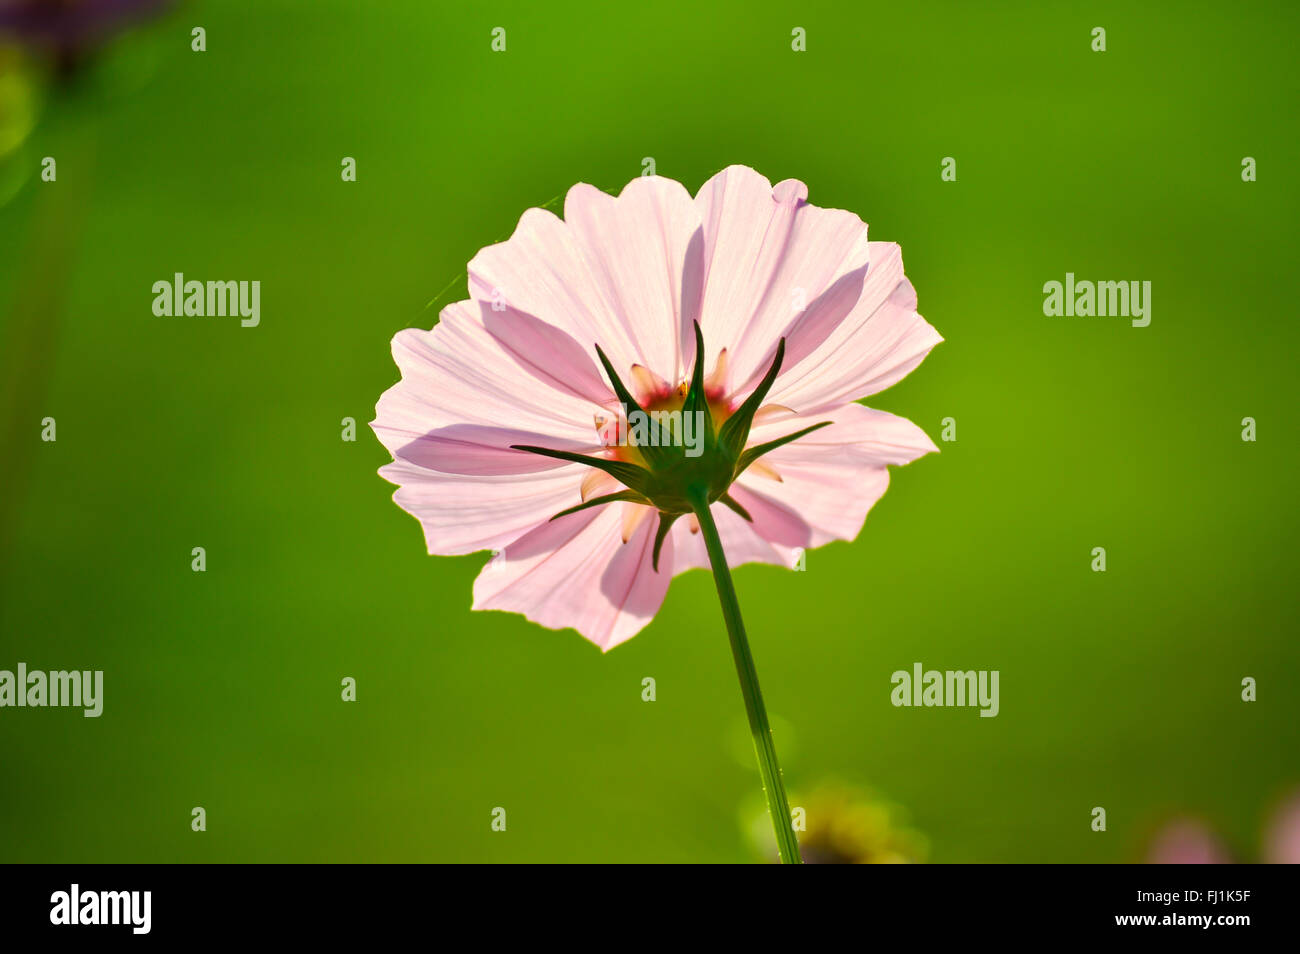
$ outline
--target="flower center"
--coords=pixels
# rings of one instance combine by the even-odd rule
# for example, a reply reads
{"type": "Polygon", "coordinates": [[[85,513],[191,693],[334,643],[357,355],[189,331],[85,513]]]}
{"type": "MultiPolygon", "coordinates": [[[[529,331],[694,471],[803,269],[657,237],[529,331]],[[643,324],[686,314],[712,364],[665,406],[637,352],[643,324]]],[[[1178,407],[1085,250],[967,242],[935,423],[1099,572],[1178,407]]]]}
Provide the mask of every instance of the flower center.
{"type": "Polygon", "coordinates": [[[620,404],[617,418],[596,415],[596,429],[611,459],[623,461],[643,467],[651,465],[643,448],[678,448],[682,457],[699,457],[704,451],[705,434],[717,431],[734,412],[735,405],[726,399],[724,386],[705,387],[705,408],[692,410],[685,407],[690,382],[683,382],[675,388],[660,387],[641,399],[640,406],[632,409],[620,404]],[[712,428],[705,419],[705,413],[710,417],[712,428]]]}
{"type": "Polygon", "coordinates": [[[747,521],[753,518],[727,491],[735,479],[763,455],[832,422],[824,421],[754,447],[747,444],[755,415],[780,371],[786,343],[780,339],[770,367],[754,391],[740,404],[733,406],[725,398],[725,351],[720,352],[718,365],[707,381],[703,372],[704,340],[699,324],[695,323],[696,361],[689,385],[673,388],[643,368],[633,367],[633,378],[642,384],[640,400],[628,389],[599,345],[595,349],[619,401],[619,414],[612,422],[597,414],[596,425],[608,456],[599,457],[528,445],[512,445],[513,449],[587,465],[614,478],[627,489],[588,499],[555,515],[554,520],[577,511],[614,502],[632,502],[656,508],[660,518],[654,544],[653,565],[657,571],[660,548],[674,520],[687,513],[706,514],[711,503],[721,502],[747,521]]]}

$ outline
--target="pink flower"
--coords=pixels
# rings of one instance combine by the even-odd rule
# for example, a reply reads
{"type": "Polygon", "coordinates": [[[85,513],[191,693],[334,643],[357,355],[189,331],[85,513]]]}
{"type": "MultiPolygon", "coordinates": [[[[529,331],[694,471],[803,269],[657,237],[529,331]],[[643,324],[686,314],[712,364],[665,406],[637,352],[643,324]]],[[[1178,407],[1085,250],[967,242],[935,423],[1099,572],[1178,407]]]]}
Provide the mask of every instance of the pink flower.
{"type": "MultiPolygon", "coordinates": [[[[1211,826],[1195,818],[1183,817],[1167,823],[1157,832],[1147,853],[1147,863],[1164,864],[1228,864],[1234,861],[1232,853],[1211,826]]],[[[1263,829],[1260,861],[1264,863],[1279,864],[1300,864],[1300,791],[1291,791],[1271,812],[1263,829]]]]}
{"type": "Polygon", "coordinates": [[[433,331],[406,329],[392,340],[402,378],[380,398],[372,427],[395,459],[379,473],[399,486],[393,499],[421,521],[430,554],[500,551],[475,581],[473,608],[515,611],[548,628],[572,627],[605,651],[630,638],[655,615],[675,574],[710,564],[695,520],[655,476],[678,467],[711,468],[709,454],[657,462],[655,448],[627,442],[635,404],[652,414],[706,408],[708,433],[741,441],[735,451],[800,434],[754,460],[734,458],[710,477],[712,512],[731,565],[754,561],[790,565],[797,549],[855,537],[888,483],[887,464],[904,464],[937,449],[923,431],[904,419],[854,403],[895,383],[917,366],[941,337],[918,313],[897,244],[867,241],[867,225],[852,213],[809,205],[805,185],[792,179],[773,185],[752,169],[734,165],[711,178],[693,199],[680,183],[660,177],[637,178],[616,198],[582,183],[567,192],[563,220],[541,209],[525,211],[511,239],[481,250],[468,265],[470,299],[446,307],[433,331]],[[562,512],[613,493],[621,499],[558,516],[562,512]],[[600,467],[558,455],[600,460],[600,467]]]}
{"type": "Polygon", "coordinates": [[[1162,827],[1156,834],[1148,851],[1147,862],[1154,864],[1226,864],[1231,862],[1230,853],[1217,834],[1205,823],[1190,817],[1175,820],[1162,827]]]}
{"type": "Polygon", "coordinates": [[[1263,858],[1264,863],[1283,864],[1300,864],[1300,792],[1293,792],[1273,812],[1265,832],[1263,858]]]}

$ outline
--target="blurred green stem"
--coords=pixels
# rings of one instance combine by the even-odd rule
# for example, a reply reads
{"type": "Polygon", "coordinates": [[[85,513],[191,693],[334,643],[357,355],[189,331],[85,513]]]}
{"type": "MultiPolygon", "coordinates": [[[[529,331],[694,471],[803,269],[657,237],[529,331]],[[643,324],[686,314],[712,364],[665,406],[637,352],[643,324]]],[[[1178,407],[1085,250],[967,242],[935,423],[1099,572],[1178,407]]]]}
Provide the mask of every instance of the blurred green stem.
{"type": "Polygon", "coordinates": [[[709,504],[703,493],[696,493],[692,502],[707,549],[739,679],[769,811],[774,828],[781,862],[788,864],[802,863],[787,798],[753,659],[748,642],[729,568],[717,528],[710,513],[709,504]]]}
{"type": "Polygon", "coordinates": [[[83,219],[90,197],[97,122],[76,114],[53,123],[41,142],[40,154],[57,157],[58,179],[32,182],[31,223],[26,259],[16,276],[11,307],[0,326],[0,467],[0,559],[11,546],[30,471],[40,446],[41,419],[50,413],[47,403],[62,315],[83,219]]]}

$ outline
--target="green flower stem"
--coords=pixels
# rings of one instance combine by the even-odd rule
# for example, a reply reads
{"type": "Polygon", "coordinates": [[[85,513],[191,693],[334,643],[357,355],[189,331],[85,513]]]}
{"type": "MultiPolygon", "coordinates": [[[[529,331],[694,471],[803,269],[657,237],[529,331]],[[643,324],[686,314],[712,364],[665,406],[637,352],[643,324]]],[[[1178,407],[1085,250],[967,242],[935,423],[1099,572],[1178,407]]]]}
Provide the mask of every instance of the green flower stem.
{"type": "Polygon", "coordinates": [[[25,261],[17,268],[9,314],[0,314],[0,449],[0,546],[0,564],[13,544],[19,519],[26,508],[29,477],[42,444],[36,436],[48,409],[48,388],[54,372],[60,325],[64,321],[67,298],[86,211],[90,206],[98,124],[94,116],[78,110],[53,122],[41,142],[39,155],[56,157],[61,167],[74,173],[54,183],[37,182],[32,186],[31,221],[25,261]]]}
{"type": "Polygon", "coordinates": [[[774,828],[781,862],[788,864],[802,863],[792,823],[791,813],[754,664],[726,557],[704,492],[692,493],[692,503],[708,553],[740,683],[770,815],[774,828]]]}

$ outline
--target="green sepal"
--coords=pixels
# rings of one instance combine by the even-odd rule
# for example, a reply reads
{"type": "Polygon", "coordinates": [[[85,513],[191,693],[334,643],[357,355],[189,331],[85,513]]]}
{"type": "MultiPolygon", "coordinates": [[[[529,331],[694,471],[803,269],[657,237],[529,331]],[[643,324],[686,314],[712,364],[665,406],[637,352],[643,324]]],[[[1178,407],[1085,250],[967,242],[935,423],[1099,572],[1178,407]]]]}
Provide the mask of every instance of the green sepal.
{"type": "Polygon", "coordinates": [[[752,523],[753,519],[747,510],[728,493],[724,493],[718,500],[746,521],[752,523]]]}
{"type": "MultiPolygon", "coordinates": [[[[771,365],[753,392],[719,428],[715,423],[704,386],[704,339],[699,323],[694,323],[696,354],[690,382],[681,408],[684,415],[697,414],[703,423],[702,456],[688,458],[673,444],[662,444],[653,439],[645,446],[635,444],[646,466],[619,460],[529,445],[512,445],[512,449],[597,468],[629,488],[603,495],[559,512],[551,520],[606,503],[627,502],[653,507],[659,518],[653,550],[653,568],[657,572],[662,547],[673,524],[683,513],[698,512],[713,502],[720,502],[746,521],[753,523],[753,516],[726,490],[757,458],[833,422],[824,421],[771,441],[746,449],[755,414],[770,391],[783,365],[786,340],[779,340],[771,365]]],[[[649,417],[649,412],[639,404],[616,373],[605,352],[597,345],[595,350],[627,417],[639,412],[649,417]]],[[[628,420],[629,439],[633,428],[628,420]]]]}
{"type": "Polygon", "coordinates": [[[736,460],[740,458],[750,431],[755,414],[774,383],[783,363],[785,344],[785,339],[781,338],[778,344],[773,361],[767,372],[756,388],[749,396],[723,424],[719,433],[719,443],[723,452],[731,459],[736,460]]]}
{"type": "Polygon", "coordinates": [[[623,406],[625,424],[627,429],[623,436],[630,446],[634,446],[652,467],[663,460],[663,448],[653,440],[646,446],[631,444],[631,435],[632,429],[631,420],[633,413],[638,412],[645,416],[648,429],[652,422],[647,410],[641,406],[617,374],[611,362],[600,346],[595,345],[596,353],[609,378],[616,395],[623,406]]]}
{"type": "Polygon", "coordinates": [[[623,501],[647,505],[651,503],[641,494],[632,490],[625,490],[590,499],[580,504],[561,511],[550,518],[551,522],[561,517],[603,504],[623,501]]]}
{"type": "Polygon", "coordinates": [[[704,385],[704,372],[703,368],[705,356],[704,341],[701,328],[697,320],[694,325],[696,347],[696,356],[690,386],[682,408],[683,416],[694,413],[703,423],[703,446],[711,449],[714,445],[715,433],[713,417],[709,407],[704,385]]]}
{"type": "Polygon", "coordinates": [[[605,472],[633,490],[643,493],[648,488],[651,476],[649,471],[634,464],[570,452],[527,445],[511,445],[512,449],[518,450],[566,461],[585,464],[605,472]]]}
{"type": "Polygon", "coordinates": [[[824,421],[777,439],[746,449],[740,457],[736,467],[735,474],[736,478],[751,464],[760,457],[769,452],[804,436],[812,432],[829,425],[834,422],[824,421]]]}
{"type": "Polygon", "coordinates": [[[654,543],[652,558],[652,570],[657,573],[661,548],[671,527],[680,514],[670,514],[660,511],[658,514],[659,520],[654,543]]]}

